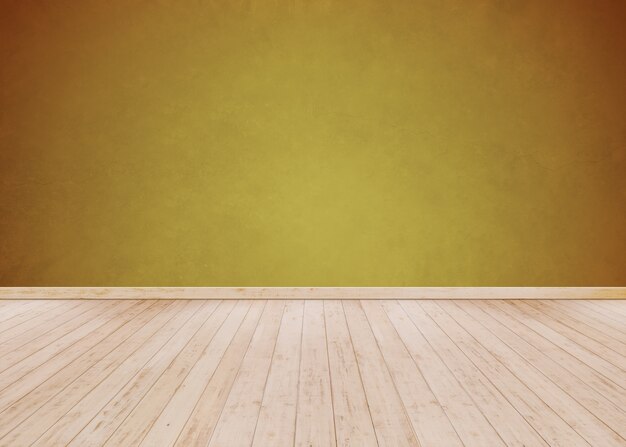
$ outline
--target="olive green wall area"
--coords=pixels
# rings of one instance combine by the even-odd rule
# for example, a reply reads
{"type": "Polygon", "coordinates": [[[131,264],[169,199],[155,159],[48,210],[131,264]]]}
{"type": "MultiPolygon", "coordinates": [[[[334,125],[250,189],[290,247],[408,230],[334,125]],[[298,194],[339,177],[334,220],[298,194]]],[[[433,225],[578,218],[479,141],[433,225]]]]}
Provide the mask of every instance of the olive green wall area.
{"type": "Polygon", "coordinates": [[[626,7],[616,1],[453,1],[374,0],[266,1],[4,1],[0,8],[0,286],[626,286],[626,27],[626,7]]]}

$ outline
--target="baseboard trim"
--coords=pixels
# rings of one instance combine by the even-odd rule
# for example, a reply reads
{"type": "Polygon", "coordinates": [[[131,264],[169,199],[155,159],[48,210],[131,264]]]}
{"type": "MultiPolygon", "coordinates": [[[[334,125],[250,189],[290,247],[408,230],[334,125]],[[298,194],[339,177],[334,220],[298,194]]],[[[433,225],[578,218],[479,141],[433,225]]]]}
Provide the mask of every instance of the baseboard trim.
{"type": "Polygon", "coordinates": [[[626,287],[0,287],[0,300],[39,299],[626,299],[626,287]]]}

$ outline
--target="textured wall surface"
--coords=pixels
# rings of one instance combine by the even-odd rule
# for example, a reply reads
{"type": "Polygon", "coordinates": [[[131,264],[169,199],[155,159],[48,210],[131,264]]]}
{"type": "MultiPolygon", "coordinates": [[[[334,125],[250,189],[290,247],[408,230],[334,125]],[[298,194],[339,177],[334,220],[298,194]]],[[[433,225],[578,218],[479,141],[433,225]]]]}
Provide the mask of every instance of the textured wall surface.
{"type": "Polygon", "coordinates": [[[536,0],[359,0],[281,1],[191,0],[35,1],[1,0],[0,13],[0,285],[415,286],[626,285],[626,3],[618,1],[536,0]]]}

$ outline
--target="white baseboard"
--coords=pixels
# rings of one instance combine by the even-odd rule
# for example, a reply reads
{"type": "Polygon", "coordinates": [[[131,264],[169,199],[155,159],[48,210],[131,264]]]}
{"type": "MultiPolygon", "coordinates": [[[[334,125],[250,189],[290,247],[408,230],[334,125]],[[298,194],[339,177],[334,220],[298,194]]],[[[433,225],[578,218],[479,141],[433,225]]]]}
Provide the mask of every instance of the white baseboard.
{"type": "Polygon", "coordinates": [[[222,299],[626,299],[626,287],[0,287],[0,299],[222,299]]]}

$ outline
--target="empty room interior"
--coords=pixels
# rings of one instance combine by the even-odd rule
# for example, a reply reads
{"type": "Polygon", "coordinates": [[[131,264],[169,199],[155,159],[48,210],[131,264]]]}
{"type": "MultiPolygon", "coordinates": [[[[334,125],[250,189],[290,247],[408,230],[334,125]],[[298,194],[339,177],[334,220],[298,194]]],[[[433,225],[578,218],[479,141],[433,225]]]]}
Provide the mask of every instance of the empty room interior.
{"type": "Polygon", "coordinates": [[[612,0],[108,0],[0,0],[0,447],[626,447],[626,3],[612,0]]]}

